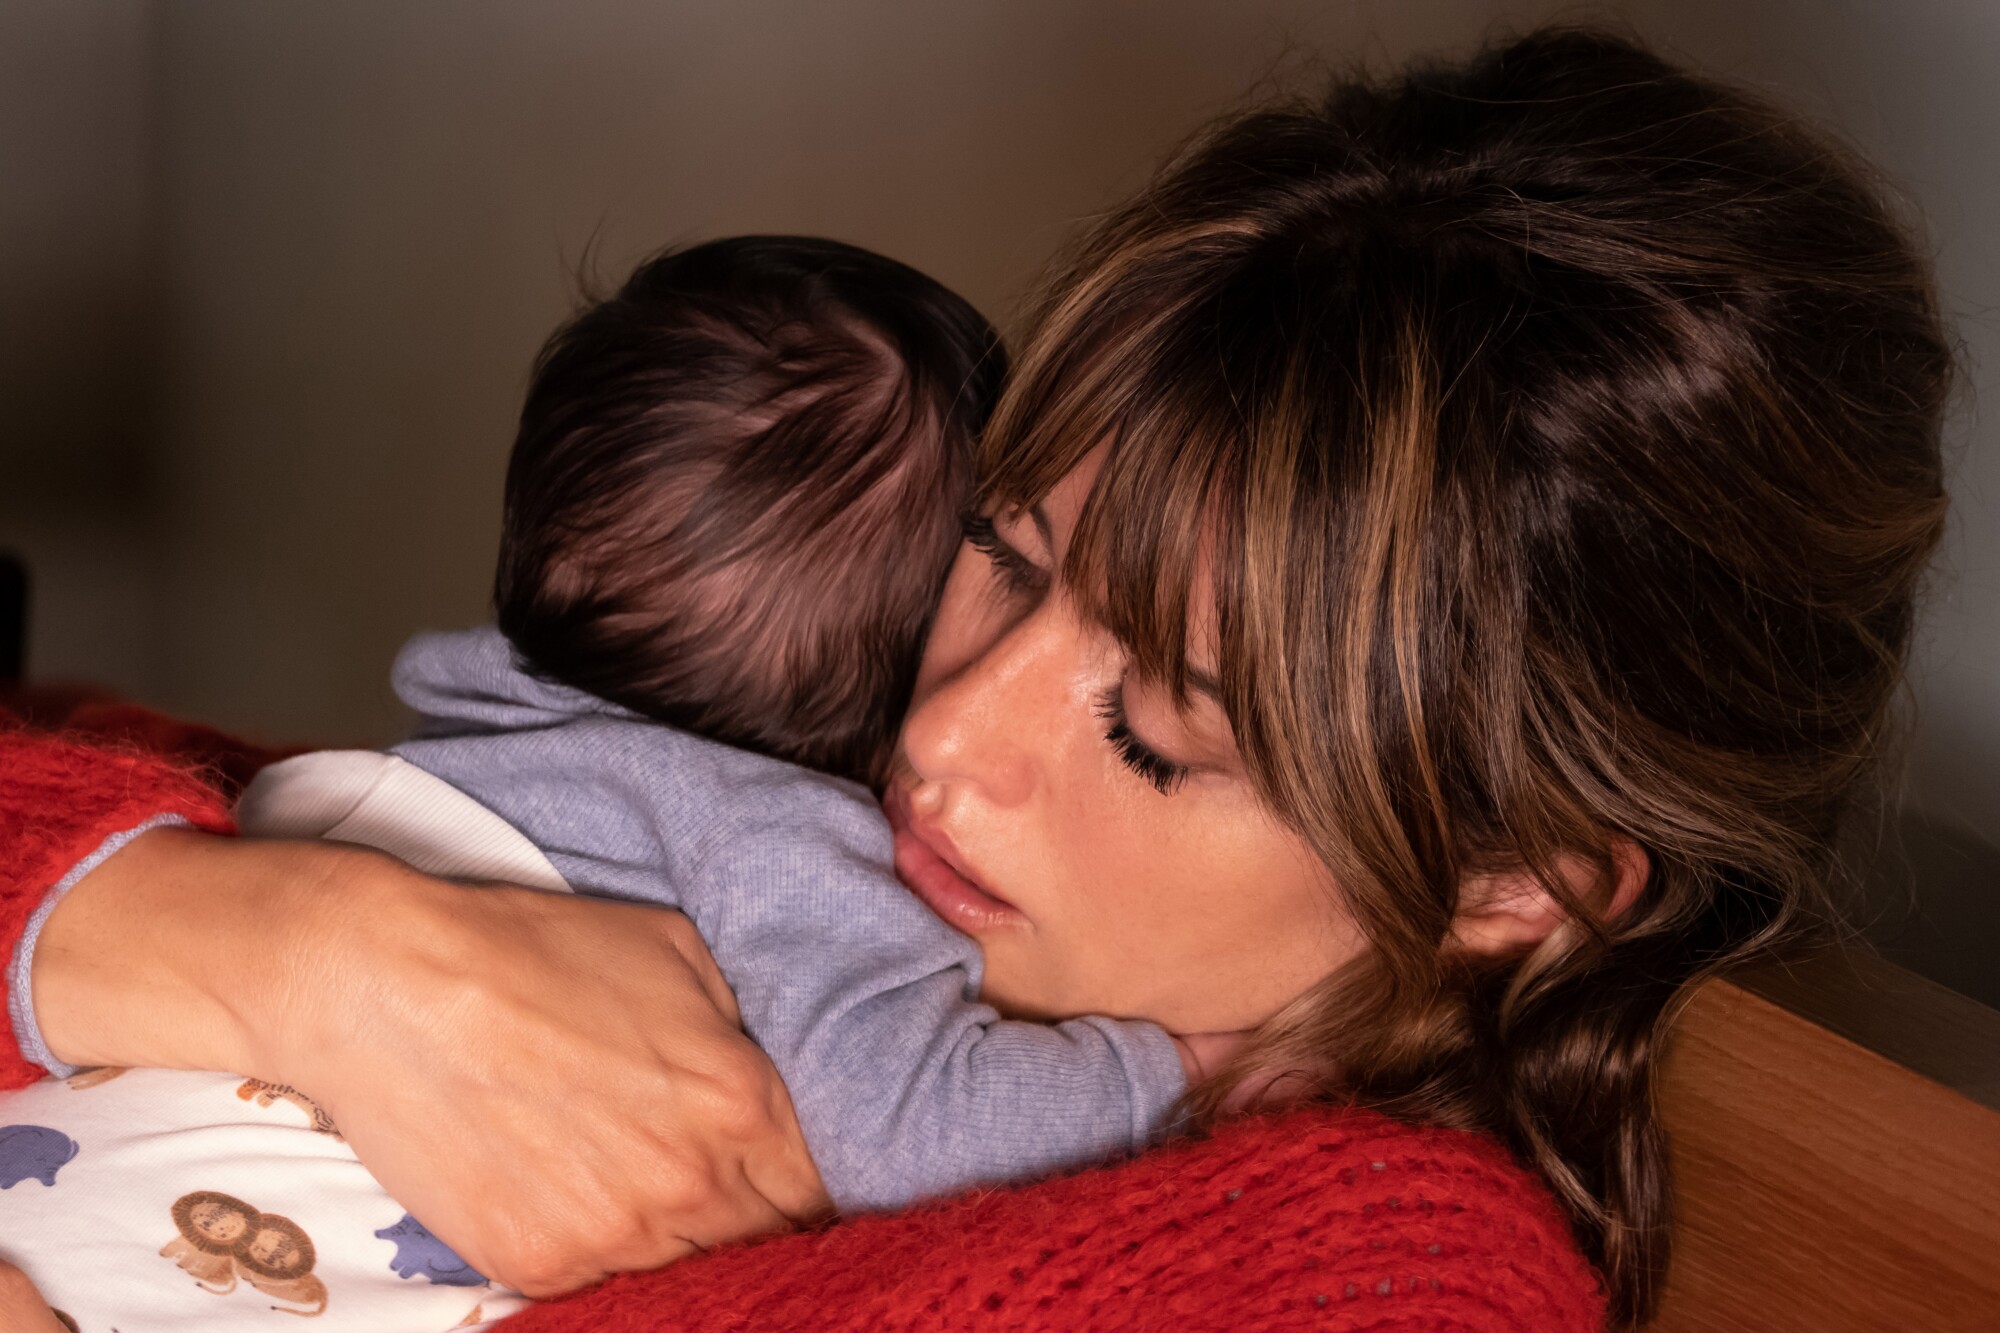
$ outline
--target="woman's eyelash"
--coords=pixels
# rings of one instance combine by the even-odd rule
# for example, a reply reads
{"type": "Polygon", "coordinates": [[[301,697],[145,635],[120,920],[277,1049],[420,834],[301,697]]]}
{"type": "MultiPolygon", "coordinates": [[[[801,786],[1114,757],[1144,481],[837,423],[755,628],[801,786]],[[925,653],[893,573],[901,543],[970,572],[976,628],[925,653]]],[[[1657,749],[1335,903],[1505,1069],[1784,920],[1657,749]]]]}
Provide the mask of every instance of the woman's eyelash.
{"type": "MultiPolygon", "coordinates": [[[[1156,753],[1131,730],[1124,710],[1122,681],[1098,697],[1093,712],[1108,725],[1104,737],[1121,761],[1164,795],[1174,792],[1189,776],[1189,769],[1156,753]]],[[[1047,573],[1001,540],[991,517],[971,511],[962,516],[961,524],[966,542],[988,559],[1010,594],[1030,594],[1046,588],[1047,573]]]]}
{"type": "Polygon", "coordinates": [[[1098,697],[1094,709],[1095,714],[1109,725],[1104,737],[1123,763],[1149,782],[1163,795],[1171,794],[1190,776],[1188,767],[1165,758],[1150,748],[1132,732],[1125,712],[1122,681],[1098,697]]]}
{"type": "Polygon", "coordinates": [[[1042,590],[1047,582],[1044,571],[1002,541],[991,518],[976,512],[962,515],[961,524],[966,541],[988,559],[1000,575],[1009,592],[1028,593],[1042,590]]]}

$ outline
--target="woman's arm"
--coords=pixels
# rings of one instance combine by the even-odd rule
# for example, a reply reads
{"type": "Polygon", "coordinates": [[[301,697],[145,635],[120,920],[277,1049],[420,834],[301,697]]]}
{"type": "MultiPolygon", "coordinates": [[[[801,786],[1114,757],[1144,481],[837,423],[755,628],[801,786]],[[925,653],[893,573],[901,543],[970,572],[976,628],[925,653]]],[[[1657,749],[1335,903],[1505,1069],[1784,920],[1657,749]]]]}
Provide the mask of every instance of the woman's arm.
{"type": "Polygon", "coordinates": [[[16,1047],[15,1032],[33,1031],[32,992],[18,966],[27,961],[22,938],[47,913],[55,893],[83,867],[136,830],[160,822],[174,822],[220,832],[232,829],[228,805],[205,771],[127,748],[105,748],[65,735],[0,726],[0,983],[8,990],[7,1022],[0,1025],[0,1088],[21,1086],[43,1076],[42,1064],[16,1047]]]}
{"type": "Polygon", "coordinates": [[[0,1333],[66,1333],[76,1327],[60,1320],[21,1270],[0,1260],[0,1333]]]}
{"type": "Polygon", "coordinates": [[[31,985],[44,1036],[60,1060],[224,1069],[311,1089],[388,1190],[482,1272],[536,1295],[564,1290],[613,1271],[658,1266],[702,1246],[772,1230],[821,1212],[824,1199],[780,1080],[734,1023],[734,1005],[689,922],[675,914],[623,904],[431,881],[384,855],[335,845],[244,842],[165,828],[140,836],[81,879],[46,919],[31,985]]]}
{"type": "Polygon", "coordinates": [[[222,1068],[310,1090],[386,1189],[480,1271],[533,1295],[563,1291],[617,1271],[655,1267],[717,1242],[768,1232],[820,1212],[823,1196],[782,1084],[760,1052],[735,1028],[733,1006],[686,919],[651,908],[498,887],[472,889],[431,880],[378,853],[329,845],[245,842],[165,829],[142,836],[83,879],[50,917],[34,967],[37,1002],[52,1050],[68,1062],[222,1068]]]}

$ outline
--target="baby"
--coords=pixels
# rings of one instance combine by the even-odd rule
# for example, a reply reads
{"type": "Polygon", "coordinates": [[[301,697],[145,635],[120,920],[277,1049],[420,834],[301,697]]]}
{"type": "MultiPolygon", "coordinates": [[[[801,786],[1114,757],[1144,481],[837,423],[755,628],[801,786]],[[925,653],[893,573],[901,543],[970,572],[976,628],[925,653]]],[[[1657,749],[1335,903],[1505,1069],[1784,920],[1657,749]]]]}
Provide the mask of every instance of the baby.
{"type": "MultiPolygon", "coordinates": [[[[981,953],[895,880],[890,828],[862,784],[883,775],[970,491],[970,453],[1005,371],[997,338],[968,304],[912,269],[843,244],[750,236],[663,255],[555,335],[538,361],[509,471],[496,596],[499,628],[417,637],[396,661],[395,688],[421,718],[414,737],[388,754],[323,752],[267,769],[242,802],[246,832],[371,842],[429,871],[670,905],[691,915],[736,994],[745,1026],[781,1071],[829,1193],[842,1211],[882,1208],[1143,1147],[1164,1130],[1188,1081],[1180,1046],[1156,1025],[1084,1016],[1054,1026],[1007,1021],[978,1000],[981,953]]],[[[87,1326],[164,1327],[168,1304],[200,1328],[227,1328],[221,1292],[255,1289],[226,1313],[249,1324],[277,1309],[316,1315],[324,1328],[431,1329],[502,1314],[514,1304],[386,1198],[300,1091],[210,1076],[137,1071],[81,1092],[54,1081],[0,1099],[0,1124],[37,1130],[35,1150],[59,1157],[28,1189],[0,1195],[0,1249],[87,1326]],[[110,1297],[104,1275],[140,1267],[178,1294],[110,1297]]]]}

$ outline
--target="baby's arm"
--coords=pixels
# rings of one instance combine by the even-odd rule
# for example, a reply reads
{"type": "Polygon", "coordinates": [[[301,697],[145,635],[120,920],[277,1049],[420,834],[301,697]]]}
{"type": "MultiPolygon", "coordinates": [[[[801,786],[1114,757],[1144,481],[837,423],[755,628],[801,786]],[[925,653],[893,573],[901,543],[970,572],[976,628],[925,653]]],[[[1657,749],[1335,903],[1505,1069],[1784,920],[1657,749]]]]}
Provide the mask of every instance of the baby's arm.
{"type": "Polygon", "coordinates": [[[1240,1032],[1211,1032],[1172,1036],[1187,1082],[1192,1085],[1214,1073],[1240,1048],[1247,1034],[1240,1032]]]}
{"type": "Polygon", "coordinates": [[[582,717],[554,732],[413,742],[398,751],[487,805],[534,841],[579,892],[678,906],[692,918],[737,997],[745,1027],[771,1057],[792,1095],[807,1142],[837,1204],[846,1209],[889,1206],[983,1182],[1041,1173],[1145,1146],[1160,1132],[1188,1081],[1179,1047],[1154,1025],[1087,1017],[1057,1026],[1006,1022],[974,998],[981,955],[971,940],[947,927],[894,879],[888,822],[860,787],[635,721],[582,717]]]}
{"type": "Polygon", "coordinates": [[[887,822],[855,788],[801,784],[709,848],[682,889],[682,898],[735,990],[747,1027],[786,1078],[817,1165],[837,1205],[846,1211],[891,1207],[983,1183],[1037,1175],[1145,1147],[1169,1127],[1177,1102],[1200,1067],[1199,1052],[1149,1023],[1085,1017],[1054,1025],[1008,1021],[973,997],[980,956],[971,940],[946,926],[895,880],[887,822]]]}

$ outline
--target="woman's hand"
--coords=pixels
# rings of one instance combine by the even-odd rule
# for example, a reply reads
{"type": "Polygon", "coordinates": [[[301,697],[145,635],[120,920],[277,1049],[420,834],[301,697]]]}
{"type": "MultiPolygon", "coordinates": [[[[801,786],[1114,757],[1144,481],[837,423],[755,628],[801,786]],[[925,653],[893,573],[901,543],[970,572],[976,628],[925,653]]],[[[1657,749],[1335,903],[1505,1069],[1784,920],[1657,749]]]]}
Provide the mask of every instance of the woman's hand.
{"type": "Polygon", "coordinates": [[[468,888],[429,879],[380,854],[330,845],[243,842],[165,830],[139,838],[86,878],[52,915],[36,957],[35,996],[52,1049],[73,1062],[219,1068],[293,1085],[320,1101],[363,1161],[402,1205],[485,1275],[537,1297],[559,1293],[616,1272],[656,1267],[698,1249],[820,1216],[827,1204],[780,1078],[738,1027],[734,1003],[692,925],[677,912],[507,888],[468,888]]]}
{"type": "Polygon", "coordinates": [[[23,1272],[12,1265],[0,1260],[0,1333],[74,1333],[76,1326],[57,1317],[23,1272]]]}
{"type": "Polygon", "coordinates": [[[424,882],[406,889],[398,911],[373,919],[372,936],[301,977],[300,1008],[318,1014],[316,1043],[272,1048],[258,1063],[320,1099],[355,1151],[400,1202],[479,1270],[533,1296],[563,1292],[615,1272],[652,1268],[717,1243],[785,1228],[822,1212],[826,1203],[782,1083],[766,1058],[738,1029],[734,1003],[691,924],[677,912],[506,888],[467,889],[424,882]]]}

